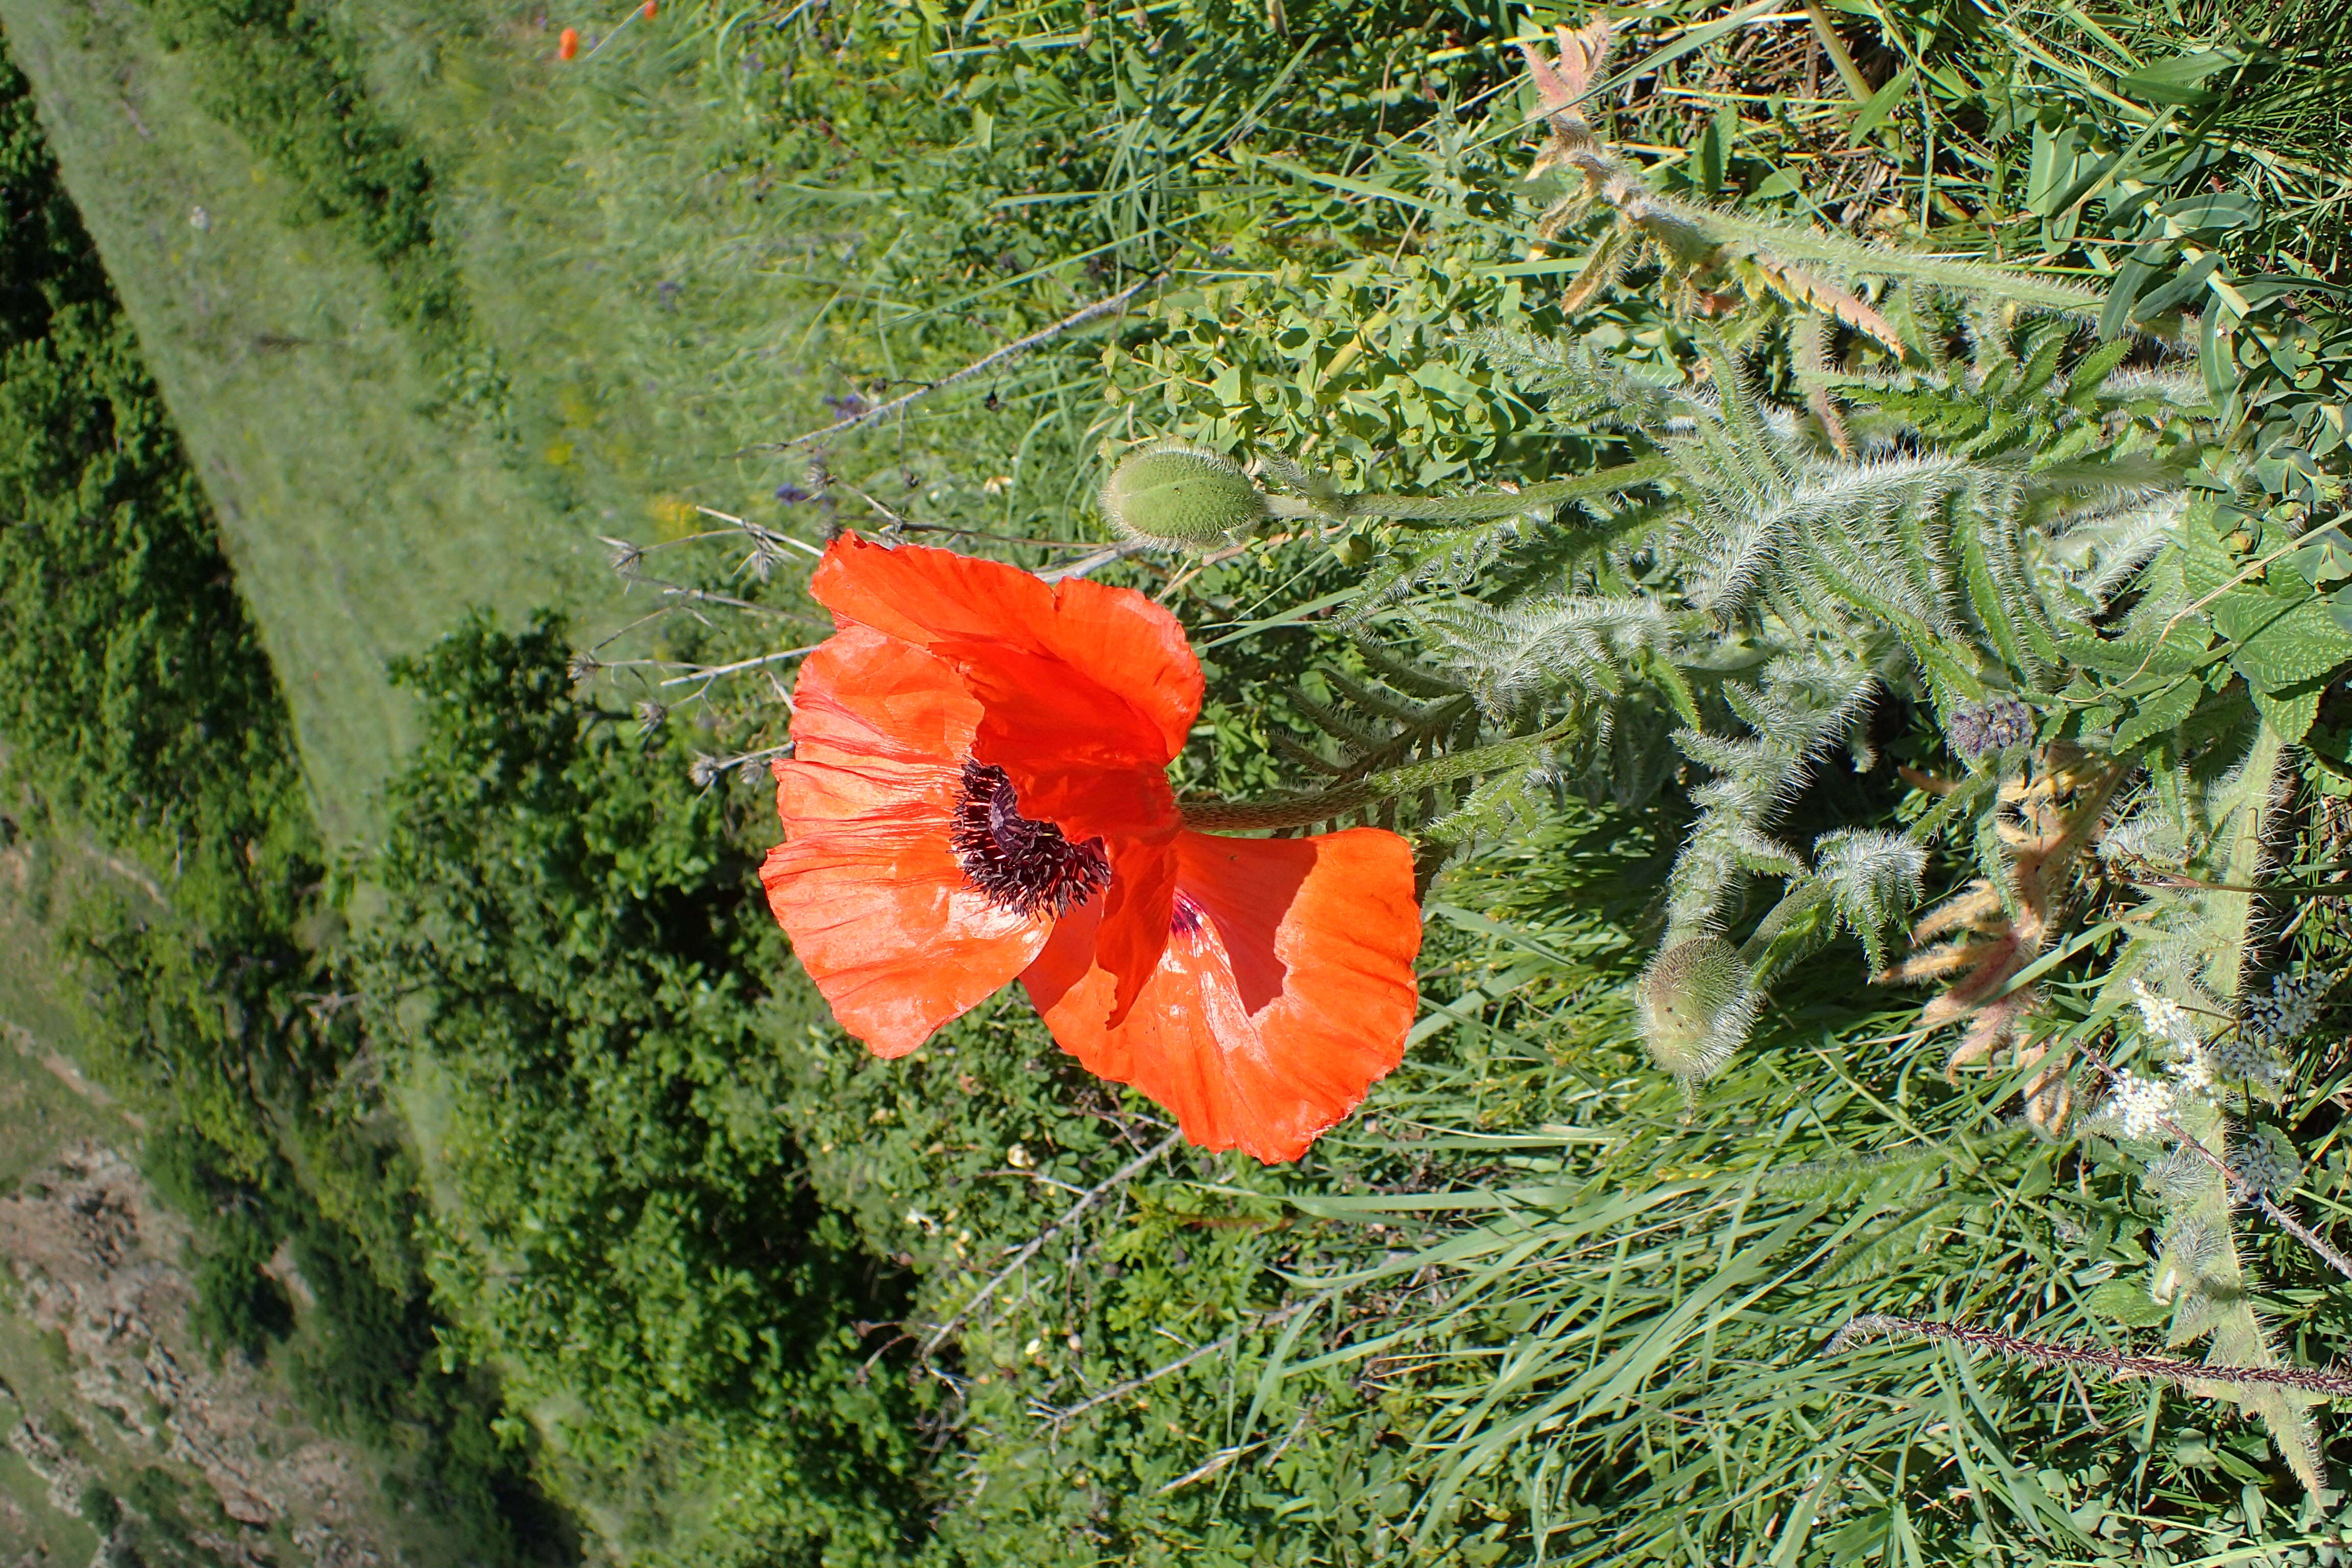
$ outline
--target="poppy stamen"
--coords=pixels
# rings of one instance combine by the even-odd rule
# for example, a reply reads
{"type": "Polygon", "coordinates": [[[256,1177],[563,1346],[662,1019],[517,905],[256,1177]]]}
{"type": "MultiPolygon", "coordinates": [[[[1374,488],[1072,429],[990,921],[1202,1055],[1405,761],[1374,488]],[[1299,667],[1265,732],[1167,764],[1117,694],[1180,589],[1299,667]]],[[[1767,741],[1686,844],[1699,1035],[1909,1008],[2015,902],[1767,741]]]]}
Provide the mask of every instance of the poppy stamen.
{"type": "Polygon", "coordinates": [[[964,869],[967,882],[999,906],[1029,917],[1050,910],[1056,918],[1083,904],[1110,883],[1111,869],[1099,837],[1072,845],[1056,826],[1020,816],[1015,788],[1003,769],[968,760],[963,763],[961,787],[950,831],[950,843],[964,869]]]}

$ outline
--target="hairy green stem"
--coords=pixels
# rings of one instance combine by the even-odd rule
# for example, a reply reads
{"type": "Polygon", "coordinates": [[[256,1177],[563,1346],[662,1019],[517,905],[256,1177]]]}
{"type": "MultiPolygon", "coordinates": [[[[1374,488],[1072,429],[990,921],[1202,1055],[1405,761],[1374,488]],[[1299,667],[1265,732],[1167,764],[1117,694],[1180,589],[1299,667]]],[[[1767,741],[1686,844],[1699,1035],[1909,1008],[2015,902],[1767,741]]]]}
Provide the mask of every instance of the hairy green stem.
{"type": "Polygon", "coordinates": [[[1541,482],[1517,491],[1454,497],[1423,497],[1379,493],[1339,494],[1328,497],[1267,497],[1269,515],[1281,519],[1336,521],[1361,517],[1415,521],[1456,522],[1499,519],[1563,502],[1638,487],[1666,476],[1673,465],[1664,458],[1652,458],[1584,475],[1541,482]]]}
{"type": "Polygon", "coordinates": [[[1569,731],[1564,723],[1534,736],[1477,748],[1380,773],[1315,795],[1260,802],[1185,801],[1178,803],[1185,827],[1200,831],[1234,833],[1316,826],[1382,801],[1411,795],[1468,777],[1530,765],[1569,731]]]}

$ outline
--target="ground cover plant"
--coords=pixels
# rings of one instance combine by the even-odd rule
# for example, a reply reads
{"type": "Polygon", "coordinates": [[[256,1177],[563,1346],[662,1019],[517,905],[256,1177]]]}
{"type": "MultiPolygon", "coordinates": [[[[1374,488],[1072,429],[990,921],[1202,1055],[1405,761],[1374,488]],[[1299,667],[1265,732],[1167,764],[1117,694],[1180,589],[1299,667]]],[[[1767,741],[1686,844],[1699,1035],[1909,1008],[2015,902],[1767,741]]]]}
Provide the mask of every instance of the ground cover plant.
{"type": "MultiPolygon", "coordinates": [[[[576,1515],[589,1550],[654,1561],[2181,1560],[2245,1549],[2315,1560],[2335,1527],[2323,1480],[2335,1313],[2336,863],[2342,858],[2341,325],[2332,310],[2331,19],[1972,6],[1646,8],[1606,37],[1585,15],[1051,6],[1003,13],[669,6],[598,48],[618,16],[451,24],[437,67],[296,8],[263,18],[283,96],[223,109],[268,156],[312,170],[315,222],[359,231],[426,191],[474,220],[454,271],[404,240],[377,258],[403,278],[462,279],[471,309],[412,314],[455,384],[525,386],[572,355],[583,402],[542,428],[530,394],[459,412],[520,468],[583,433],[635,632],[470,623],[403,665],[421,742],[390,791],[357,952],[316,985],[364,1002],[320,1054],[361,1103],[400,1110],[418,1157],[407,1234],[433,1283],[445,1363],[494,1369],[506,1393],[494,1429],[576,1515]],[[1187,1153],[1152,1107],[1076,1072],[1013,997],[895,1063],[875,1063],[825,1018],[752,890],[796,662],[828,627],[798,584],[839,525],[1143,587],[1184,621],[1209,679],[1178,793],[1255,803],[1260,826],[1370,821],[1415,837],[1429,926],[1405,1063],[1297,1166],[1187,1153]],[[1234,503],[1210,521],[1155,514],[1127,454],[1173,437],[1234,503]],[[493,206],[551,168],[531,117],[553,115],[613,204],[493,206]],[[532,82],[474,148],[434,72],[532,82]],[[604,221],[667,187],[727,241],[604,221]],[[522,261],[544,252],[634,279],[628,310],[522,261]],[[610,412],[642,376],[663,387],[630,474],[610,412]],[[696,312],[754,278],[779,326],[696,312]],[[733,127],[656,153],[651,127],[733,127]],[[673,118],[679,82],[714,118],[673,118]]],[[[236,96],[216,6],[167,9],[207,92],[236,96]]],[[[302,1147],[331,1178],[386,1168],[331,1142],[302,1147]]]]}

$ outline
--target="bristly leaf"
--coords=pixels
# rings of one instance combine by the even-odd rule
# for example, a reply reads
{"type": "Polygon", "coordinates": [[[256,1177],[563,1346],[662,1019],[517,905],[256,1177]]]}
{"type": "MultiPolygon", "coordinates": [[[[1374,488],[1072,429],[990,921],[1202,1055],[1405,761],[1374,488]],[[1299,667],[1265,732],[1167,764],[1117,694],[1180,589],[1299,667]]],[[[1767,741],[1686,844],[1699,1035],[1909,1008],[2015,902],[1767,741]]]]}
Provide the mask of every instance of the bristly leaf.
{"type": "Polygon", "coordinates": [[[1889,932],[1903,927],[1922,893],[1926,858],[1922,847],[1901,836],[1878,830],[1843,830],[1822,837],[1815,845],[1815,875],[1826,885],[1841,920],[1863,942],[1873,973],[1885,970],[1889,960],[1889,932]]]}

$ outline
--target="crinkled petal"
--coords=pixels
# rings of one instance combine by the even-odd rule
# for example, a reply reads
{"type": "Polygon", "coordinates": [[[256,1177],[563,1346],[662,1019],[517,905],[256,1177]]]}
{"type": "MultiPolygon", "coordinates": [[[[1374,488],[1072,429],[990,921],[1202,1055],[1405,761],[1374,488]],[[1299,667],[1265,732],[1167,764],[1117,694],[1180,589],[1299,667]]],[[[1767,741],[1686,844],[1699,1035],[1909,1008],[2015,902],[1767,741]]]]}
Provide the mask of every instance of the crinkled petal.
{"type": "Polygon", "coordinates": [[[879,758],[941,763],[957,763],[970,754],[984,710],[954,666],[923,649],[860,626],[847,625],[804,658],[795,688],[792,732],[796,758],[803,762],[879,758]]]}
{"type": "Polygon", "coordinates": [[[1091,909],[1067,916],[1023,980],[1058,1041],[1098,1076],[1129,1084],[1174,1112],[1188,1139],[1208,1149],[1237,1148],[1267,1163],[1294,1159],[1361,1101],[1370,1084],[1397,1066],[1418,1005],[1413,966],[1422,935],[1409,846],[1393,833],[1360,828],[1307,839],[1238,839],[1185,832],[1177,838],[1177,926],[1131,1012],[1114,1023],[1115,979],[1098,957],[1099,929],[1091,909]]]}
{"type": "Polygon", "coordinates": [[[1093,961],[1115,981],[1108,1024],[1122,1024],[1140,1001],[1171,942],[1171,923],[1180,873],[1173,826],[1165,838],[1149,839],[1131,837],[1112,841],[1108,847],[1114,877],[1102,902],[1100,919],[1093,944],[1093,961]]]}
{"type": "Polygon", "coordinates": [[[1009,565],[913,545],[889,549],[845,533],[833,542],[811,580],[810,593],[841,617],[929,650],[963,667],[976,696],[1014,728],[1031,720],[1063,735],[1082,734],[1087,757],[1162,766],[1181,750],[1199,709],[1203,679],[1179,621],[1142,595],[1079,579],[1051,584],[1009,565]]]}
{"type": "Polygon", "coordinates": [[[808,658],[795,695],[795,759],[776,764],[778,807],[786,835],[761,868],[772,909],[843,1027],[884,1058],[904,1055],[1022,972],[1043,948],[1051,917],[1024,917],[998,908],[970,887],[950,842],[950,824],[961,785],[961,767],[979,710],[951,667],[920,649],[853,626],[808,658]]]}

